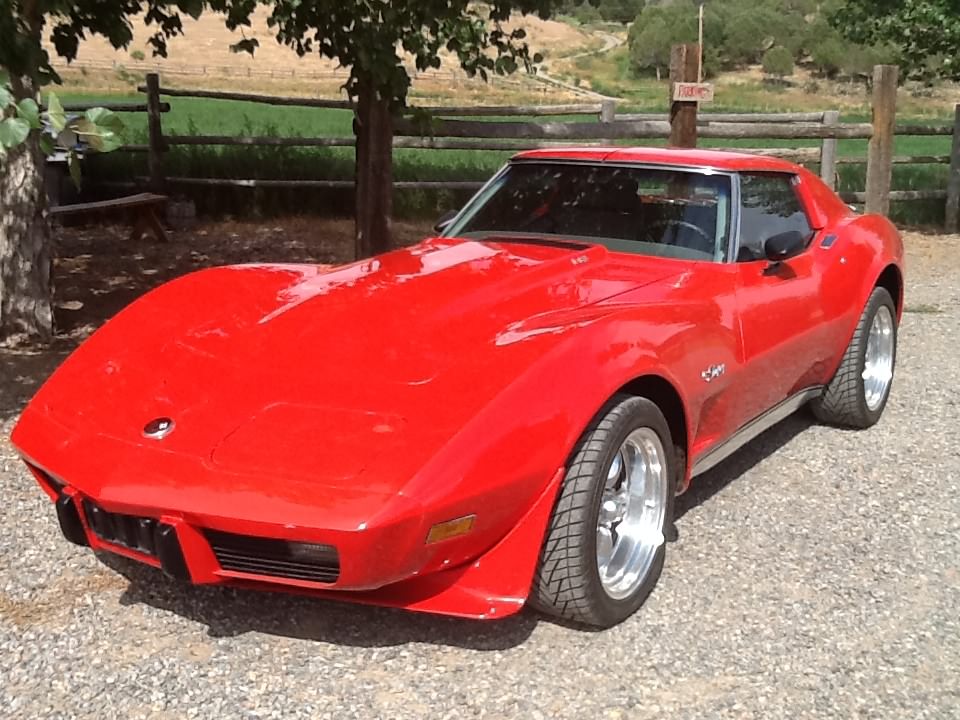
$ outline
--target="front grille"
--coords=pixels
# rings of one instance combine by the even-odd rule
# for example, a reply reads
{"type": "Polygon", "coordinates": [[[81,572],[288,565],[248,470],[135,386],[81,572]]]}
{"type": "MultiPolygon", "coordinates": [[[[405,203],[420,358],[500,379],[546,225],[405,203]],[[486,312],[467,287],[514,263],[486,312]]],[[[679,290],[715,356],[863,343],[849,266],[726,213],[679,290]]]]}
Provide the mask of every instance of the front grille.
{"type": "Polygon", "coordinates": [[[205,534],[222,569],[234,572],[260,575],[323,583],[333,583],[339,578],[340,566],[338,552],[334,546],[240,535],[205,529],[205,534]]]}
{"type": "Polygon", "coordinates": [[[110,512],[87,500],[82,500],[83,510],[88,524],[98,539],[155,557],[157,556],[156,537],[157,519],[110,512]]]}

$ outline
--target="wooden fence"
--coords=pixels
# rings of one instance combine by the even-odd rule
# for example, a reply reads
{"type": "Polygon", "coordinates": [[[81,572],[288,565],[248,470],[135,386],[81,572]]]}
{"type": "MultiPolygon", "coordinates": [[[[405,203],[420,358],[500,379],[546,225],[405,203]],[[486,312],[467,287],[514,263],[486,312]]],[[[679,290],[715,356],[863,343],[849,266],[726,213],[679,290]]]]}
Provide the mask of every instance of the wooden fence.
{"type": "MultiPolygon", "coordinates": [[[[805,165],[818,165],[821,178],[834,188],[839,164],[867,164],[865,190],[840,193],[845,202],[864,204],[868,212],[888,213],[890,201],[945,200],[947,227],[956,231],[960,213],[960,104],[952,125],[895,124],[896,67],[876,66],[874,76],[872,123],[842,123],[836,110],[799,113],[702,113],[697,117],[696,134],[702,139],[773,140],[820,140],[818,147],[786,148],[730,148],[736,150],[778,156],[805,165]],[[890,190],[892,166],[896,164],[946,164],[950,166],[948,189],[890,190]],[[950,155],[894,156],[894,138],[913,135],[953,136],[953,146],[950,155]],[[837,150],[838,139],[868,139],[868,157],[840,157],[837,150]]],[[[671,125],[667,114],[619,114],[614,100],[591,104],[478,107],[442,106],[411,108],[409,116],[397,120],[394,147],[439,150],[519,150],[576,145],[600,145],[629,140],[669,139],[671,125]],[[595,117],[586,121],[552,120],[545,118],[570,115],[595,117]],[[477,120],[494,116],[497,120],[477,120]]],[[[145,85],[138,89],[147,95],[149,145],[126,146],[122,149],[148,153],[149,184],[157,190],[172,185],[296,188],[352,188],[353,180],[321,180],[167,177],[163,171],[163,155],[174,146],[328,147],[353,147],[355,137],[273,137],[165,134],[162,129],[162,114],[170,109],[160,96],[236,100],[280,106],[351,109],[348,101],[256,95],[242,93],[164,88],[157,74],[149,74],[145,85]]],[[[481,187],[480,181],[396,181],[394,188],[445,189],[467,190],[481,187]]]]}

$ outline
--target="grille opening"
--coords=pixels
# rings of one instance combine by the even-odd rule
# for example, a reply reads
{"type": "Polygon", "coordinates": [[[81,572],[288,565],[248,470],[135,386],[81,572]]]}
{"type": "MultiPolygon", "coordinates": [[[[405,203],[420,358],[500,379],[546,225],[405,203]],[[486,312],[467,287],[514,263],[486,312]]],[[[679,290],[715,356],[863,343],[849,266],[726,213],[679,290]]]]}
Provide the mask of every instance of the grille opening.
{"type": "Polygon", "coordinates": [[[267,576],[322,583],[333,583],[338,579],[340,570],[339,556],[335,546],[241,535],[207,529],[204,533],[222,569],[234,572],[267,576]]]}
{"type": "Polygon", "coordinates": [[[155,557],[157,556],[156,539],[155,533],[158,523],[157,519],[111,512],[105,510],[89,500],[82,501],[84,515],[88,524],[98,538],[104,541],[121,546],[155,557]]]}

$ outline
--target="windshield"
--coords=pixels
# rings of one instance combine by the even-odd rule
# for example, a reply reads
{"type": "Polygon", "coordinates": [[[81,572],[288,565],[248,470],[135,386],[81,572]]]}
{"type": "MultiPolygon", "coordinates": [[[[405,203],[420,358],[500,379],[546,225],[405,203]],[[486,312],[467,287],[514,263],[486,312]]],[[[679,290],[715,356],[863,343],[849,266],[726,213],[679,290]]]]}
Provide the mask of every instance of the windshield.
{"type": "Polygon", "coordinates": [[[464,210],[447,231],[445,235],[477,239],[508,235],[512,237],[554,237],[602,244],[613,251],[724,262],[727,253],[730,218],[730,176],[693,171],[578,163],[517,162],[507,166],[464,210]]]}

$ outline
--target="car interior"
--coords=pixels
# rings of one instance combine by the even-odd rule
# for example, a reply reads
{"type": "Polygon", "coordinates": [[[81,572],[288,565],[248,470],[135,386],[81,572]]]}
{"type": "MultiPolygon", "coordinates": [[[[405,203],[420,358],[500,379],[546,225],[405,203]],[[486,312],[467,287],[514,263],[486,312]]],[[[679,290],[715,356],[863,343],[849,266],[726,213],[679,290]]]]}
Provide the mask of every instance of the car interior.
{"type": "Polygon", "coordinates": [[[729,178],[690,172],[604,166],[519,166],[508,170],[507,179],[454,233],[470,237],[500,233],[562,236],[602,244],[614,251],[723,262],[726,253],[729,219],[729,178]],[[516,170],[521,177],[509,177],[516,170]]]}

